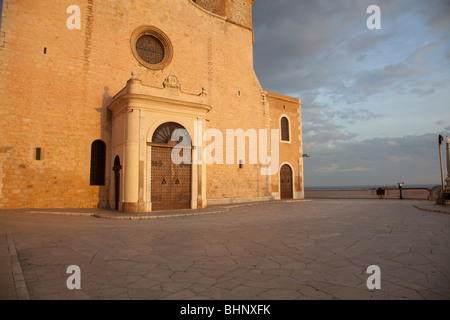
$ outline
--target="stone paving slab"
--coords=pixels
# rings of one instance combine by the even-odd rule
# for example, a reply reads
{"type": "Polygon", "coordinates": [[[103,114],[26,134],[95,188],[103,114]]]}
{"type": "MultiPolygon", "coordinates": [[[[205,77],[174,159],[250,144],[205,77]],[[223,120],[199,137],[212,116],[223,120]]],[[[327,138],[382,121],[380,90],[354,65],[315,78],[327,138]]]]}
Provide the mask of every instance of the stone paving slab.
{"type": "Polygon", "coordinates": [[[182,210],[173,210],[159,211],[144,213],[123,213],[115,210],[99,209],[70,209],[72,208],[64,209],[24,209],[12,210],[12,211],[24,213],[43,214],[59,215],[82,216],[89,216],[106,219],[117,220],[142,220],[147,219],[170,218],[191,216],[215,214],[216,213],[226,213],[233,209],[259,205],[264,205],[286,203],[308,202],[313,200],[303,199],[298,200],[292,200],[270,201],[260,202],[244,203],[224,205],[218,205],[210,206],[205,209],[192,210],[188,209],[182,210]]]}
{"type": "Polygon", "coordinates": [[[394,300],[450,299],[450,215],[432,211],[437,206],[427,201],[371,200],[315,200],[212,207],[204,210],[147,214],[135,219],[122,215],[119,220],[114,219],[116,212],[105,210],[45,210],[29,209],[0,211],[0,255],[11,258],[8,265],[2,258],[0,284],[2,291],[1,299],[21,299],[21,288],[14,279],[14,268],[17,275],[15,280],[21,281],[14,255],[19,263],[24,286],[30,299],[44,300],[65,299],[69,300],[106,299],[191,300],[329,300],[333,299],[394,300]],[[368,290],[366,282],[369,276],[366,271],[369,265],[378,265],[381,270],[381,290],[368,290]],[[69,276],[66,271],[69,265],[78,265],[81,270],[81,290],[68,290],[66,283],[69,276]],[[158,215],[165,219],[154,219],[158,215]]]}

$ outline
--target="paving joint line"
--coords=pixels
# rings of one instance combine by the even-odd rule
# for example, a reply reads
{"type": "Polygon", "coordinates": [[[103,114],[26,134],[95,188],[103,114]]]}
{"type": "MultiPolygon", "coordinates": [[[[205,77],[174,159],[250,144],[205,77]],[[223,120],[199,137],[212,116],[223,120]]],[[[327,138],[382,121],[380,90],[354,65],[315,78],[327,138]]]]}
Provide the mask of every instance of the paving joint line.
{"type": "Polygon", "coordinates": [[[412,205],[413,207],[422,211],[432,212],[437,213],[450,214],[450,212],[444,210],[432,209],[425,208],[414,205],[412,205]]]}
{"type": "Polygon", "coordinates": [[[30,298],[26,284],[23,274],[19,259],[18,258],[13,236],[10,230],[6,232],[7,237],[8,247],[10,255],[11,264],[13,276],[17,297],[20,300],[30,300],[30,298]]]}
{"type": "Polygon", "coordinates": [[[105,213],[85,212],[56,211],[41,211],[33,210],[27,211],[27,213],[40,214],[66,215],[77,216],[88,216],[102,219],[119,220],[133,220],[156,219],[163,219],[179,217],[196,216],[214,214],[230,212],[232,209],[237,208],[249,206],[253,206],[267,204],[294,203],[306,202],[310,202],[313,200],[302,199],[297,200],[293,200],[273,201],[261,202],[247,203],[237,204],[225,206],[219,209],[203,212],[176,213],[170,214],[159,214],[157,213],[152,215],[148,213],[138,214],[105,213]]]}

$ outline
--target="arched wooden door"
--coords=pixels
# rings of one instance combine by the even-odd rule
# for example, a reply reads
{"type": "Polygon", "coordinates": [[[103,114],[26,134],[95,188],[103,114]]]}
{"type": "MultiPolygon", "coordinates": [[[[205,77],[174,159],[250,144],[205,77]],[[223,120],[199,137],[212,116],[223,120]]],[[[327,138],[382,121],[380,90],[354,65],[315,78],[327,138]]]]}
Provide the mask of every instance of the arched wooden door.
{"type": "Polygon", "coordinates": [[[185,130],[181,125],[174,123],[165,123],[158,128],[153,135],[151,157],[151,198],[153,211],[161,210],[190,209],[191,203],[191,164],[182,163],[180,164],[174,163],[172,156],[172,152],[185,155],[189,158],[191,157],[191,148],[190,143],[184,148],[176,150],[175,144],[180,143],[181,140],[177,141],[171,141],[172,134],[175,130],[180,129],[185,130]]]}
{"type": "Polygon", "coordinates": [[[286,164],[281,167],[280,174],[280,195],[281,199],[293,199],[293,176],[291,167],[286,164]]]}

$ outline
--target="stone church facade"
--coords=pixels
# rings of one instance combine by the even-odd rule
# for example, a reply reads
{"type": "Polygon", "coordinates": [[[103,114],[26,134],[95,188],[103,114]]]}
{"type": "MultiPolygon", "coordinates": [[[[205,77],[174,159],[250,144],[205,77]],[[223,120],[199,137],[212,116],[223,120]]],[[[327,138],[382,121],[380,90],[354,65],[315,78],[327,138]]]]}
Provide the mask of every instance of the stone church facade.
{"type": "Polygon", "coordinates": [[[281,199],[300,199],[304,197],[301,104],[299,99],[265,91],[261,86],[253,68],[253,49],[252,8],[254,0],[23,0],[3,0],[0,42],[0,209],[21,208],[109,208],[127,212],[204,208],[208,205],[281,199]],[[177,164],[173,157],[174,153],[187,160],[177,164]],[[263,170],[276,166],[269,174],[263,170]]]}

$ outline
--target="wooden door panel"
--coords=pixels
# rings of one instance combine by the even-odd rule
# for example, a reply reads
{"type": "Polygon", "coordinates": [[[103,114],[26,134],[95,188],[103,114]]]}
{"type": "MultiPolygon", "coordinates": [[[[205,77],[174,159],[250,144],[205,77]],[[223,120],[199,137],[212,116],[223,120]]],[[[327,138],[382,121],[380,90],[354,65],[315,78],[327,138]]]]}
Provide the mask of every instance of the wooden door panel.
{"type": "Polygon", "coordinates": [[[172,148],[156,147],[152,147],[152,154],[151,165],[152,169],[151,176],[151,192],[152,210],[190,209],[191,195],[191,165],[187,164],[183,164],[177,165],[173,163],[171,158],[172,148]]]}
{"type": "Polygon", "coordinates": [[[177,165],[174,164],[172,168],[173,169],[172,182],[172,199],[174,208],[179,209],[183,209],[190,208],[191,194],[191,165],[187,164],[183,164],[177,165]]]}
{"type": "MultiPolygon", "coordinates": [[[[171,195],[170,185],[171,167],[171,162],[167,160],[167,154],[170,149],[166,148],[152,148],[152,155],[151,166],[152,170],[151,175],[151,192],[152,210],[163,210],[170,209],[171,195]]],[[[169,160],[170,158],[170,152],[169,154],[169,160]]]]}
{"type": "Polygon", "coordinates": [[[281,199],[292,199],[293,197],[293,190],[292,172],[291,168],[287,165],[283,165],[283,166],[280,171],[280,195],[281,199]]]}

